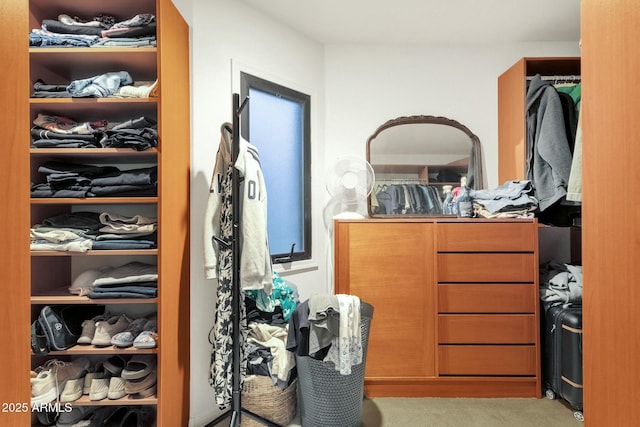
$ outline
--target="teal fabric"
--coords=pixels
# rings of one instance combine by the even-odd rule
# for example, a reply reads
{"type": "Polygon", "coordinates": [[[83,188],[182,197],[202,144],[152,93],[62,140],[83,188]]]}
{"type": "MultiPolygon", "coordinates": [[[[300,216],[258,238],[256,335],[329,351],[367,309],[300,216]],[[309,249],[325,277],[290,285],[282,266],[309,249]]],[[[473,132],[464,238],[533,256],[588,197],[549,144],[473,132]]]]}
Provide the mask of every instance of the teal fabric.
{"type": "Polygon", "coordinates": [[[263,290],[247,290],[246,295],[256,302],[257,309],[267,312],[273,312],[278,304],[281,308],[283,313],[284,320],[288,321],[296,307],[299,298],[296,286],[284,280],[274,271],[272,276],[273,288],[271,295],[269,295],[263,290]]]}

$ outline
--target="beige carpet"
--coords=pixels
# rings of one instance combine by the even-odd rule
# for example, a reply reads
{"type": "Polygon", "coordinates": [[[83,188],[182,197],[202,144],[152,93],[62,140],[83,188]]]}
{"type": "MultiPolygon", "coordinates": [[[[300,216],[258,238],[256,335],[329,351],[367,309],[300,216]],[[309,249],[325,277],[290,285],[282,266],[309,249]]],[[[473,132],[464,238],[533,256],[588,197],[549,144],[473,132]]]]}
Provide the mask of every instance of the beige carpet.
{"type": "MultiPolygon", "coordinates": [[[[527,398],[488,398],[484,399],[464,398],[376,398],[364,400],[363,405],[362,427],[580,427],[585,425],[574,418],[573,411],[566,404],[558,400],[527,398]]],[[[300,427],[299,413],[288,427],[300,427]]],[[[229,426],[228,419],[215,427],[229,426]]]]}
{"type": "MultiPolygon", "coordinates": [[[[574,418],[572,409],[560,401],[556,400],[528,398],[490,398],[484,399],[462,398],[377,398],[364,400],[363,406],[362,427],[579,427],[585,425],[574,418]]],[[[299,414],[288,427],[300,427],[299,414]]]]}
{"type": "Polygon", "coordinates": [[[553,427],[578,427],[584,424],[574,419],[572,410],[560,401],[547,399],[519,398],[502,399],[498,398],[477,399],[465,398],[378,398],[364,401],[362,427],[553,427]]]}

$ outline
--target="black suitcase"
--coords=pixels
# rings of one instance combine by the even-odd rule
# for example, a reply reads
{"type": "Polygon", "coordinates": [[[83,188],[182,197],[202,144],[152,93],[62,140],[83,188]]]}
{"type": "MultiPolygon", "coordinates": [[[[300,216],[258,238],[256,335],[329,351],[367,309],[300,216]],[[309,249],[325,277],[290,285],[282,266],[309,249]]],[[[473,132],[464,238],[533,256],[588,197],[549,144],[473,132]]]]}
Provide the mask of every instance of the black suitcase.
{"type": "Polygon", "coordinates": [[[574,410],[574,416],[578,421],[583,421],[583,368],[582,345],[582,306],[576,306],[564,307],[560,305],[556,305],[545,310],[542,338],[543,356],[542,364],[543,370],[543,379],[546,397],[552,399],[559,397],[565,400],[574,410]]]}

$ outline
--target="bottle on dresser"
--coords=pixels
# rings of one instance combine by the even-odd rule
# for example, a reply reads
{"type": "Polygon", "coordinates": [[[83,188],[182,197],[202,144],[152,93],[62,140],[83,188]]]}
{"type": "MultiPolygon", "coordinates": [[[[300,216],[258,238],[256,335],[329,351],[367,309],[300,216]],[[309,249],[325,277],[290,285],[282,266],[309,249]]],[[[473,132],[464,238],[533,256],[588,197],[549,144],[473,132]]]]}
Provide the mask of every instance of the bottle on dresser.
{"type": "Polygon", "coordinates": [[[469,218],[473,217],[473,212],[472,199],[470,195],[470,191],[467,185],[467,178],[463,176],[461,179],[461,185],[456,199],[457,213],[458,217],[463,218],[469,218]]]}

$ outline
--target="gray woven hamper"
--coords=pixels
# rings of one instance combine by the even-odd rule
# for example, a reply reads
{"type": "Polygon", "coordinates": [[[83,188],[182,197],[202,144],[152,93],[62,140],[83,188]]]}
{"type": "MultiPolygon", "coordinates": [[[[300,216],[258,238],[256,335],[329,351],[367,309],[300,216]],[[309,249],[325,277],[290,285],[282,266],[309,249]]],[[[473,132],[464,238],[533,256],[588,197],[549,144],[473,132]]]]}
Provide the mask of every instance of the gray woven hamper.
{"type": "Polygon", "coordinates": [[[373,306],[361,300],[361,326],[363,357],[362,364],[353,367],[350,375],[343,375],[335,369],[333,363],[328,363],[305,356],[296,356],[296,364],[298,372],[299,402],[301,425],[305,427],[360,427],[361,423],[364,391],[364,379],[366,356],[370,326],[373,315],[373,306]]]}

